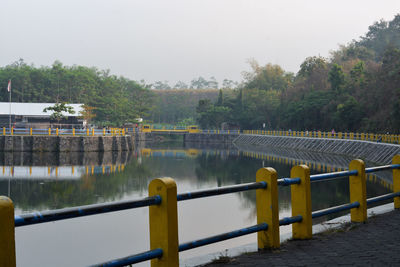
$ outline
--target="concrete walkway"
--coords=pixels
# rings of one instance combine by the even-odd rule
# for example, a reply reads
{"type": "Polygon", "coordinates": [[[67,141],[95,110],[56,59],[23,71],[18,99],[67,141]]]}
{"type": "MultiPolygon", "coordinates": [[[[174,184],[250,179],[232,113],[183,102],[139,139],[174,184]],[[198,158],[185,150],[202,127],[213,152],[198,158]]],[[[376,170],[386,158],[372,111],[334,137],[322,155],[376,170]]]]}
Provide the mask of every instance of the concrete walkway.
{"type": "Polygon", "coordinates": [[[299,241],[288,241],[282,244],[280,250],[265,251],[250,253],[229,259],[220,260],[220,263],[215,263],[207,264],[208,267],[221,266],[400,266],[400,210],[395,210],[388,213],[378,215],[368,218],[368,222],[364,224],[346,224],[341,228],[314,235],[311,240],[299,241]]]}

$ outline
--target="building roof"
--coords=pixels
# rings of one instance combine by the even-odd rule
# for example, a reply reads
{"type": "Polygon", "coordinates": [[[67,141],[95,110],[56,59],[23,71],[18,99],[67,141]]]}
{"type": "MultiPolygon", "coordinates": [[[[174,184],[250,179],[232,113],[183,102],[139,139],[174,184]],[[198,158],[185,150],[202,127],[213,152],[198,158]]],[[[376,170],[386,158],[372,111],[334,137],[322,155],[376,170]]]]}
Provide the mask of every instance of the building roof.
{"type": "MultiPolygon", "coordinates": [[[[10,115],[10,105],[11,107],[11,115],[23,116],[40,117],[46,117],[50,116],[53,112],[52,111],[44,112],[43,113],[43,109],[50,107],[55,105],[57,103],[23,103],[11,102],[11,106],[9,102],[0,102],[0,115],[10,115]]],[[[70,114],[65,112],[61,113],[65,116],[76,117],[81,116],[81,111],[83,111],[82,104],[68,104],[68,106],[71,106],[75,112],[74,114],[70,114]]]]}

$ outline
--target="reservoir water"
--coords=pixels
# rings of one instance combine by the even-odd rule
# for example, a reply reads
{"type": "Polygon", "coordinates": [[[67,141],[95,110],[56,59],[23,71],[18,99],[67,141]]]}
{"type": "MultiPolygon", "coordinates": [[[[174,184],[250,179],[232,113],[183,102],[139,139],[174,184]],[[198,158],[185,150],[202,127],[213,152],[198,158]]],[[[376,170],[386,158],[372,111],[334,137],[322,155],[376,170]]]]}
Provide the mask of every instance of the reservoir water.
{"type": "MultiPolygon", "coordinates": [[[[263,166],[276,168],[279,178],[289,177],[293,162],[263,153],[253,153],[233,148],[188,148],[179,143],[163,143],[156,145],[146,145],[127,155],[105,155],[101,154],[81,155],[51,155],[5,154],[0,157],[0,195],[7,195],[14,201],[16,215],[21,214],[67,207],[147,197],[147,186],[152,179],[162,177],[172,177],[176,181],[178,193],[243,183],[254,182],[256,171],[263,166]]],[[[16,228],[16,242],[17,266],[86,266],[142,252],[149,249],[148,217],[148,208],[129,210],[16,228]]],[[[181,202],[178,203],[179,229],[179,239],[181,243],[249,226],[256,224],[255,191],[244,192],[181,202]]],[[[312,209],[317,210],[349,202],[348,178],[343,178],[324,182],[312,183],[312,209]]],[[[256,233],[246,236],[187,251],[180,254],[181,262],[190,262],[188,259],[215,252],[223,254],[226,249],[256,242],[256,233]]],[[[390,183],[371,176],[368,180],[367,188],[368,198],[390,192],[390,183]]],[[[279,190],[279,206],[281,218],[290,216],[290,188],[282,186],[279,190]]],[[[281,234],[290,232],[291,226],[280,227],[281,234]]],[[[311,173],[319,173],[317,169],[312,168],[311,173]]],[[[136,266],[150,266],[148,262],[136,266]]],[[[324,167],[330,168],[329,164],[324,167]]]]}

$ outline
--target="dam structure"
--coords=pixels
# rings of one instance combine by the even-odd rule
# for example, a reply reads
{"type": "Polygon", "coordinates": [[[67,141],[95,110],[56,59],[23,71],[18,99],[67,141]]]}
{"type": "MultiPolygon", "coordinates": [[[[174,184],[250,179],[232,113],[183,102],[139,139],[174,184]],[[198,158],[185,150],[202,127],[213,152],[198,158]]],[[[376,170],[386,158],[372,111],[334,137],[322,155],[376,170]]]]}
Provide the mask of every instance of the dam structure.
{"type": "Polygon", "coordinates": [[[368,162],[382,164],[388,164],[393,156],[400,153],[400,146],[395,144],[358,140],[324,138],[302,137],[244,134],[207,134],[200,133],[196,134],[184,134],[184,143],[193,143],[208,144],[223,143],[227,144],[232,143],[241,150],[247,151],[252,150],[258,151],[273,152],[275,156],[290,157],[296,156],[296,158],[305,156],[310,157],[315,153],[320,153],[340,156],[350,158],[360,158],[368,162]]]}

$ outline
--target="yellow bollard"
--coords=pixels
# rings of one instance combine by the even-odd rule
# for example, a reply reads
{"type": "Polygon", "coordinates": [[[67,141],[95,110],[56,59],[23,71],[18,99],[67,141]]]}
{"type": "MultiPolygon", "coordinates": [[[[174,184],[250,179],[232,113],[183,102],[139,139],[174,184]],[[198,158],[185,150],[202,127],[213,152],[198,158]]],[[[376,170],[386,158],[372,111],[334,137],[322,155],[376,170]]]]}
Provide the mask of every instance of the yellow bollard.
{"type": "Polygon", "coordinates": [[[75,136],[75,128],[73,128],[72,131],[73,136],[75,136]]]}
{"type": "Polygon", "coordinates": [[[92,128],[92,136],[96,135],[95,134],[94,128],[92,128]]]}
{"type": "Polygon", "coordinates": [[[7,128],[3,127],[3,136],[6,135],[6,129],[7,128]]]}
{"type": "Polygon", "coordinates": [[[291,196],[292,216],[296,216],[301,215],[303,221],[292,224],[292,233],[293,239],[308,239],[312,238],[312,221],[311,200],[310,177],[310,171],[307,165],[300,165],[298,166],[294,166],[291,170],[291,178],[301,178],[301,184],[295,184],[291,185],[291,196]]]}
{"type": "Polygon", "coordinates": [[[30,129],[30,136],[34,135],[33,134],[33,131],[31,127],[30,129]]]}
{"type": "Polygon", "coordinates": [[[0,196],[0,226],[1,224],[0,231],[0,266],[14,267],[16,266],[15,241],[15,237],[14,214],[14,209],[13,202],[9,198],[4,196],[0,196]]]}
{"type": "Polygon", "coordinates": [[[86,135],[89,136],[89,128],[87,128],[86,131],[86,135]]]}
{"type": "Polygon", "coordinates": [[[107,135],[106,134],[106,131],[104,127],[103,129],[103,136],[107,135]]]}
{"type": "MultiPolygon", "coordinates": [[[[393,169],[393,192],[400,192],[400,169],[393,169]]],[[[394,205],[395,209],[399,209],[400,207],[400,197],[395,197],[394,200],[394,205]]],[[[400,164],[400,155],[395,155],[392,160],[392,164],[400,164]]]]}
{"type": "Polygon", "coordinates": [[[151,266],[170,266],[168,267],[179,266],[179,255],[178,251],[179,247],[178,234],[177,198],[177,189],[175,181],[171,178],[159,178],[151,181],[149,185],[149,197],[159,195],[162,199],[160,205],[153,205],[149,207],[150,242],[150,250],[160,248],[163,250],[163,254],[161,258],[151,260],[151,266]]]}
{"type": "Polygon", "coordinates": [[[59,134],[59,130],[60,129],[56,128],[56,136],[60,135],[59,134]]]}
{"type": "Polygon", "coordinates": [[[51,128],[49,128],[48,131],[48,135],[51,136],[51,128]]]}
{"type": "Polygon", "coordinates": [[[257,233],[258,239],[258,249],[273,248],[280,248],[279,218],[278,197],[277,176],[277,172],[272,168],[262,168],[257,171],[256,176],[256,182],[266,182],[268,186],[264,189],[256,189],[257,224],[266,223],[268,224],[268,229],[265,231],[260,231],[257,233]]]}
{"type": "Polygon", "coordinates": [[[355,159],[350,162],[349,166],[349,170],[357,170],[358,174],[349,177],[350,191],[350,203],[356,202],[356,201],[360,203],[360,207],[351,209],[351,222],[366,222],[367,218],[367,214],[366,191],[366,184],[365,165],[363,161],[359,159],[355,159]]]}
{"type": "Polygon", "coordinates": [[[13,137],[14,133],[14,128],[12,126],[11,130],[11,134],[13,137]]]}

